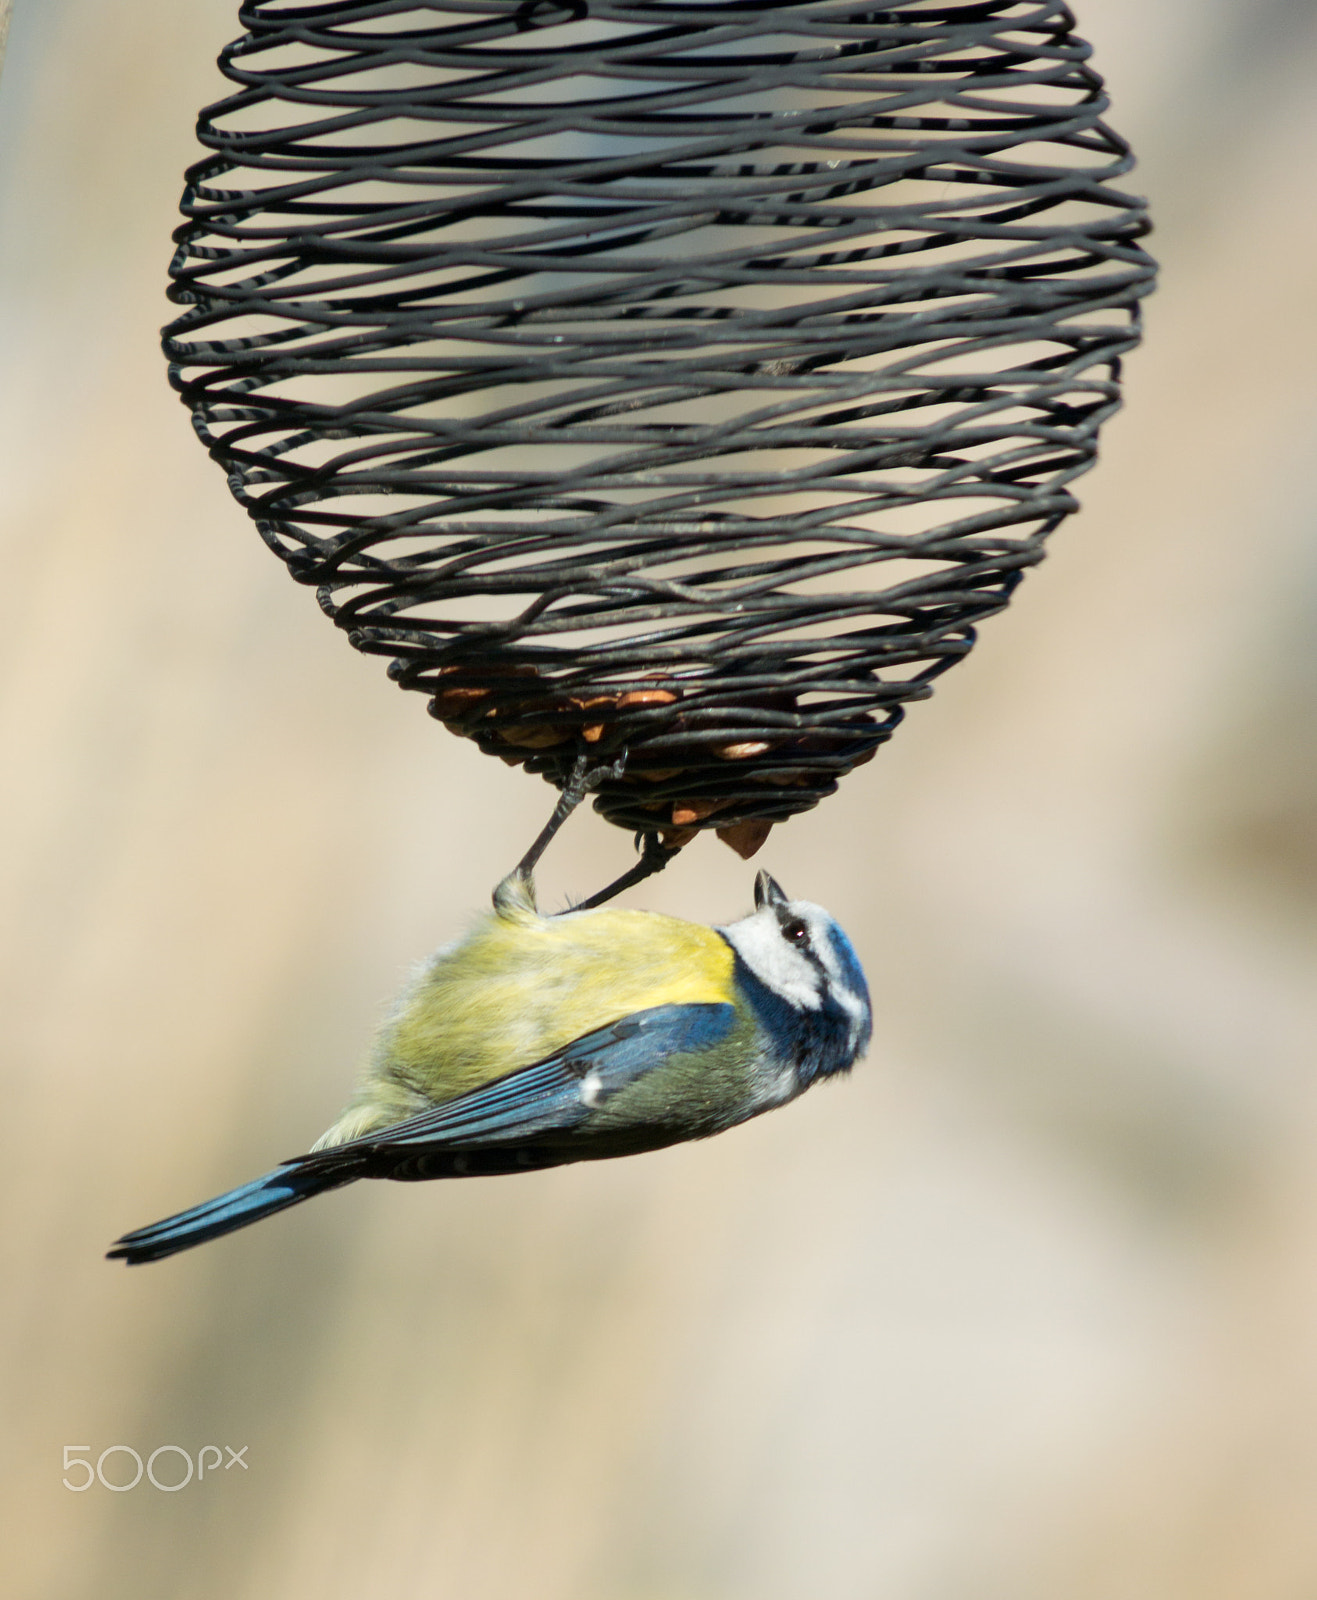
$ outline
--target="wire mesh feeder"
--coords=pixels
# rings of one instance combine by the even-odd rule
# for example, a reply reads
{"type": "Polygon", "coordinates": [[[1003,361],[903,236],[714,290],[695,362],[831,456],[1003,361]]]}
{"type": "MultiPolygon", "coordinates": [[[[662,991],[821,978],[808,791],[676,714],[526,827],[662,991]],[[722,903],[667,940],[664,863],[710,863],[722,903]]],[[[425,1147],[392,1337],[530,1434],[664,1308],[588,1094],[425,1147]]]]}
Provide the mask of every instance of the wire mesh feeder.
{"type": "Polygon", "coordinates": [[[811,807],[892,734],[903,709],[972,646],[975,623],[1000,608],[1074,502],[1069,484],[1092,464],[1099,425],[1118,405],[1119,357],[1137,342],[1138,301],[1153,285],[1143,203],[1111,186],[1132,165],[1127,145],[1100,121],[1107,102],[1064,4],[774,4],[350,0],[308,5],[261,0],[240,9],[246,31],[219,59],[236,92],[201,115],[198,135],[212,153],[189,171],[169,294],[186,309],[164,333],[172,380],[263,536],[360,650],[391,657],[389,672],[452,730],[564,787],[581,754],[628,758],[595,799],[608,819],[678,846],[707,826],[750,855],[775,821],[811,807]]]}

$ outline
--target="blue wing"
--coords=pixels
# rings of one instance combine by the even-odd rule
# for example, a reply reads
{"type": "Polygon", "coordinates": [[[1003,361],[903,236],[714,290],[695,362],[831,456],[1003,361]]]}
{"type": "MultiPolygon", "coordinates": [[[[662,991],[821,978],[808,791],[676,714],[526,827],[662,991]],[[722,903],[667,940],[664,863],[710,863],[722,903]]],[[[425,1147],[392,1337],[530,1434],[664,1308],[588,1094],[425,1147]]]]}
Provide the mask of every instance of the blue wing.
{"type": "MultiPolygon", "coordinates": [[[[724,1039],[734,1025],[734,1008],[725,1002],[661,1006],[638,1012],[577,1039],[556,1054],[437,1107],[323,1154],[329,1157],[354,1151],[396,1157],[447,1150],[479,1150],[567,1132],[587,1121],[594,1109],[620,1090],[674,1056],[704,1050],[724,1039]]],[[[392,1176],[435,1176],[438,1172],[396,1173],[392,1176]]]]}

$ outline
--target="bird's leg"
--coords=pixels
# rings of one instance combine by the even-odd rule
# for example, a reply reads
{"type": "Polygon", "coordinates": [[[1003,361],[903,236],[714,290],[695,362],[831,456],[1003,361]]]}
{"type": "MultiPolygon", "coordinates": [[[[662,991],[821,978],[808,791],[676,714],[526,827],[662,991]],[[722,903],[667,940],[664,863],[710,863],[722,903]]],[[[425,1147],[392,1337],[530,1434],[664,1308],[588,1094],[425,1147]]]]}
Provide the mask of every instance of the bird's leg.
{"type": "Polygon", "coordinates": [[[592,766],[590,756],[584,753],[578,757],[548,822],[516,866],[500,883],[494,891],[493,900],[496,909],[517,905],[535,907],[533,870],[560,829],[585,798],[607,779],[620,777],[625,768],[627,754],[624,750],[616,762],[592,766]]]}
{"type": "Polygon", "coordinates": [[[641,844],[641,858],[639,862],[603,889],[570,909],[575,910],[588,910],[606,902],[633,885],[662,870],[679,851],[680,846],[670,848],[663,845],[658,834],[654,832],[645,832],[637,837],[641,844]]]}

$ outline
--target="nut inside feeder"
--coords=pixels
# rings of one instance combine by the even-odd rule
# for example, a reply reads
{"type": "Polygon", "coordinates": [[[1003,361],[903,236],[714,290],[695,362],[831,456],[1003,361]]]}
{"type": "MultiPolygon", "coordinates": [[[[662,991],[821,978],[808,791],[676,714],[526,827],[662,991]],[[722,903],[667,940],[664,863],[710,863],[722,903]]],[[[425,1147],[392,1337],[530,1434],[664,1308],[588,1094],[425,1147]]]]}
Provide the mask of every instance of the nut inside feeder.
{"type": "Polygon", "coordinates": [[[379,655],[449,729],[563,787],[583,754],[627,762],[595,795],[607,819],[677,846],[707,828],[748,857],[775,822],[812,806],[891,735],[908,703],[971,647],[977,622],[1000,609],[1074,503],[1070,482],[1093,463],[1099,425],[1118,405],[1119,358],[1138,341],[1137,305],[1153,281],[1143,204],[1116,187],[1132,163],[1065,5],[1018,3],[906,6],[472,3],[402,9],[388,4],[245,5],[245,32],[219,58],[236,91],[199,119],[207,156],[189,171],[169,293],[183,309],[164,336],[172,380],[261,534],[361,651],[379,655]]]}

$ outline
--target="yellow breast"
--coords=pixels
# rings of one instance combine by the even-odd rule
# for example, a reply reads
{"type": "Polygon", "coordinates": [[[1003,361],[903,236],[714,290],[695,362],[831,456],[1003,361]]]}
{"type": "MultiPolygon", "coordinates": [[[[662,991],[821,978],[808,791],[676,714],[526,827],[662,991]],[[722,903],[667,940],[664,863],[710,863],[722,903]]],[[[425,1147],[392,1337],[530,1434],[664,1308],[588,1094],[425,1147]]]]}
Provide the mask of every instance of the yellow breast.
{"type": "Polygon", "coordinates": [[[373,1070],[433,1101],[443,1101],[542,1058],[584,1034],[638,1010],[668,1004],[725,1002],[731,998],[733,955],[724,939],[708,927],[656,914],[626,910],[600,910],[547,918],[521,910],[485,917],[463,941],[438,955],[421,975],[397,1016],[382,1030],[373,1070]]]}

